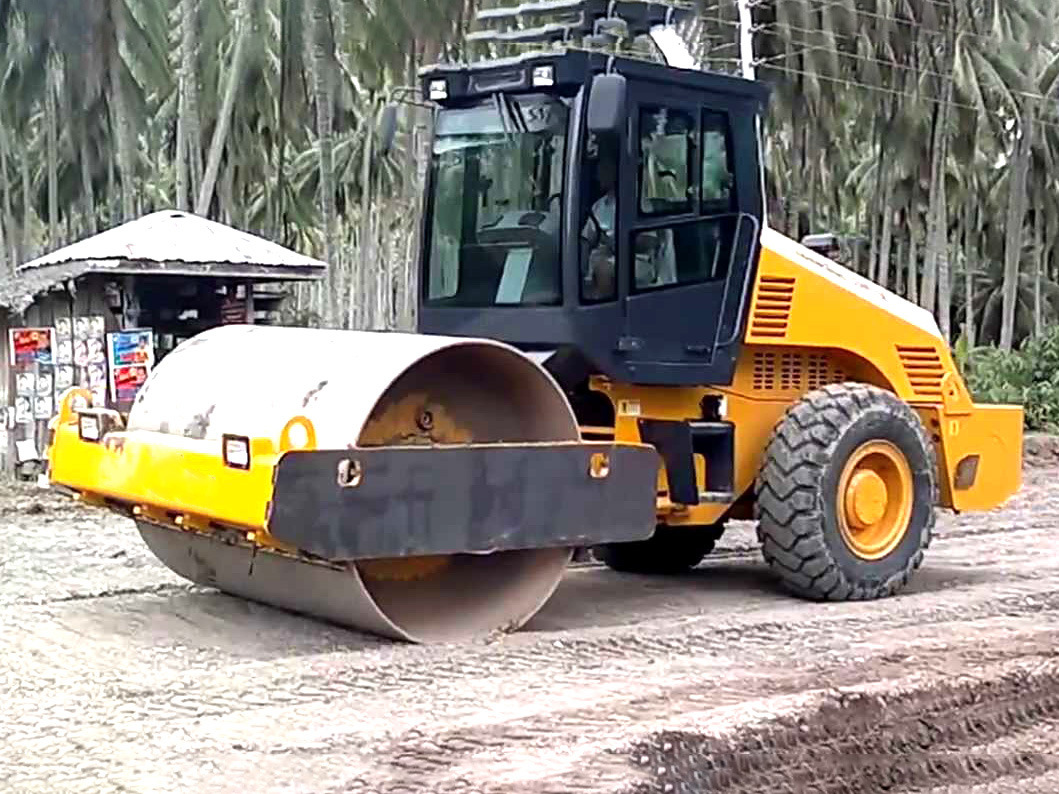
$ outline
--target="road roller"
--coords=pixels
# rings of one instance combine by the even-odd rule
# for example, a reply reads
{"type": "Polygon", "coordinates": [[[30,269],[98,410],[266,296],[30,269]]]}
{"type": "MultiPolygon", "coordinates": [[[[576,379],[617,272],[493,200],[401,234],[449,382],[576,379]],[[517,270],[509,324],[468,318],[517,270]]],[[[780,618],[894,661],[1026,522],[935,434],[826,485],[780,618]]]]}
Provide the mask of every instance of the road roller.
{"type": "Polygon", "coordinates": [[[49,480],[78,499],[129,516],[149,549],[174,573],[201,586],[384,637],[416,643],[461,641],[519,629],[553,596],[576,549],[588,548],[616,576],[683,575],[702,563],[732,521],[754,521],[766,568],[791,595],[811,602],[878,599],[900,593],[920,565],[934,533],[936,510],[985,511],[1000,505],[1020,488],[1023,416],[1020,406],[975,404],[932,314],[783,235],[766,224],[759,129],[769,90],[762,83],[596,46],[595,38],[619,35],[635,41],[676,20],[682,9],[658,2],[551,0],[480,12],[494,27],[475,36],[509,48],[537,37],[548,45],[476,62],[439,64],[422,70],[419,87],[433,130],[422,208],[415,333],[239,325],[215,327],[180,344],[156,365],[126,413],[93,403],[91,392],[71,388],[61,399],[49,452],[49,480]]]}

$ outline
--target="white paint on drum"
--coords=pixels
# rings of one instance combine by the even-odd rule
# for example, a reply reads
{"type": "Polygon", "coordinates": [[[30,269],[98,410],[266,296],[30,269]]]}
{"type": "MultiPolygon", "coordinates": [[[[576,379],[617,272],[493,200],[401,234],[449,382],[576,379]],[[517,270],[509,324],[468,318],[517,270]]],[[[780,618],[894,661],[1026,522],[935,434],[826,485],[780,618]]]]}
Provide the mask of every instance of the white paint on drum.
{"type": "Polygon", "coordinates": [[[491,340],[384,332],[368,332],[267,326],[229,325],[213,328],[179,345],[157,365],[140,391],[130,412],[128,428],[216,440],[224,433],[269,438],[277,444],[282,427],[292,416],[305,415],[313,422],[319,448],[341,449],[354,444],[377,402],[402,374],[433,355],[462,348],[470,355],[490,353],[514,360],[540,388],[552,390],[565,409],[563,437],[578,439],[576,420],[559,386],[544,368],[512,346],[491,340]]]}

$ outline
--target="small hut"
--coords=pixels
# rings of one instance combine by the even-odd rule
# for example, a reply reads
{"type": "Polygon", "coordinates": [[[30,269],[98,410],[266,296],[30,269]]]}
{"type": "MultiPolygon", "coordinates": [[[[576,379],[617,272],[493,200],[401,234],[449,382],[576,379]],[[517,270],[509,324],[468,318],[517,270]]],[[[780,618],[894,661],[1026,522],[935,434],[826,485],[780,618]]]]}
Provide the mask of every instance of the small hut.
{"type": "Polygon", "coordinates": [[[228,323],[275,323],[292,283],[323,279],[328,265],[251,234],[184,212],[160,210],[18,266],[14,274],[0,280],[0,319],[7,339],[0,357],[0,453],[4,470],[31,473],[40,463],[48,420],[54,412],[58,395],[73,385],[91,389],[99,402],[126,411],[151,368],[180,342],[209,328],[228,323]]]}

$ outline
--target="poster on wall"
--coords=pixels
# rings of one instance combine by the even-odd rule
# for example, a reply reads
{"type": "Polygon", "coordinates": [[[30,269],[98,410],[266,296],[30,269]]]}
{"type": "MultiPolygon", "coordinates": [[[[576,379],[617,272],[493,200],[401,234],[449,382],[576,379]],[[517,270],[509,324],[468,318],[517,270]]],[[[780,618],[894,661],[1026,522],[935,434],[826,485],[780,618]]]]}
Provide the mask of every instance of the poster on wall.
{"type": "Polygon", "coordinates": [[[133,400],[136,394],[147,378],[154,363],[153,333],[152,329],[138,329],[107,334],[107,352],[110,368],[110,385],[111,399],[117,402],[127,402],[133,400]]]}
{"type": "Polygon", "coordinates": [[[74,379],[75,375],[73,366],[67,365],[63,365],[56,368],[55,379],[55,386],[57,391],[61,392],[74,386],[74,379]]]}
{"type": "Polygon", "coordinates": [[[146,380],[149,373],[148,367],[139,365],[130,365],[113,368],[111,379],[111,389],[112,399],[118,402],[126,402],[134,400],[137,393],[146,380]]]}
{"type": "Polygon", "coordinates": [[[53,328],[13,328],[9,330],[10,360],[16,366],[31,366],[35,364],[51,365],[53,361],[53,328]]]}
{"type": "Polygon", "coordinates": [[[31,422],[33,417],[32,412],[32,408],[31,397],[19,395],[15,401],[15,420],[17,424],[26,424],[31,422]]]}
{"type": "Polygon", "coordinates": [[[53,403],[52,394],[50,393],[36,395],[34,402],[34,418],[40,420],[46,420],[52,417],[53,409],[53,403]]]}
{"type": "Polygon", "coordinates": [[[104,347],[104,341],[102,337],[90,337],[87,341],[87,357],[88,365],[97,364],[104,364],[106,361],[106,355],[104,347]]]}
{"type": "Polygon", "coordinates": [[[87,388],[93,388],[106,385],[106,367],[101,364],[90,365],[86,370],[87,374],[87,388]]]}
{"type": "Polygon", "coordinates": [[[18,372],[16,375],[16,394],[20,396],[28,396],[34,394],[36,381],[36,373],[32,372],[18,372]]]}
{"type": "Polygon", "coordinates": [[[59,338],[57,343],[56,352],[56,363],[63,365],[67,365],[72,364],[74,359],[73,352],[73,343],[71,339],[59,338]]]}

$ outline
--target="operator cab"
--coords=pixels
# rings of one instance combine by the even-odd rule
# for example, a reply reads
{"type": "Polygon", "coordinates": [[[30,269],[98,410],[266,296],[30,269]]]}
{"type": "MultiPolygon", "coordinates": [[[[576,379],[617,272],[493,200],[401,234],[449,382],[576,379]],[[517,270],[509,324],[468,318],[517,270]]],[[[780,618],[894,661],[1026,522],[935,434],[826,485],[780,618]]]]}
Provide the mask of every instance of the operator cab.
{"type": "MultiPolygon", "coordinates": [[[[428,171],[420,262],[419,331],[425,333],[496,338],[529,350],[574,350],[597,371],[633,384],[722,385],[731,381],[757,261],[763,203],[756,120],[767,93],[763,85],[742,78],[674,68],[643,59],[581,49],[563,49],[474,64],[432,66],[421,73],[423,94],[436,104],[432,152],[428,171]]],[[[626,2],[625,21],[641,5],[640,25],[653,25],[660,3],[626,2]]],[[[586,19],[591,2],[567,3],[581,8],[581,23],[596,30],[600,19],[586,19]]]]}

